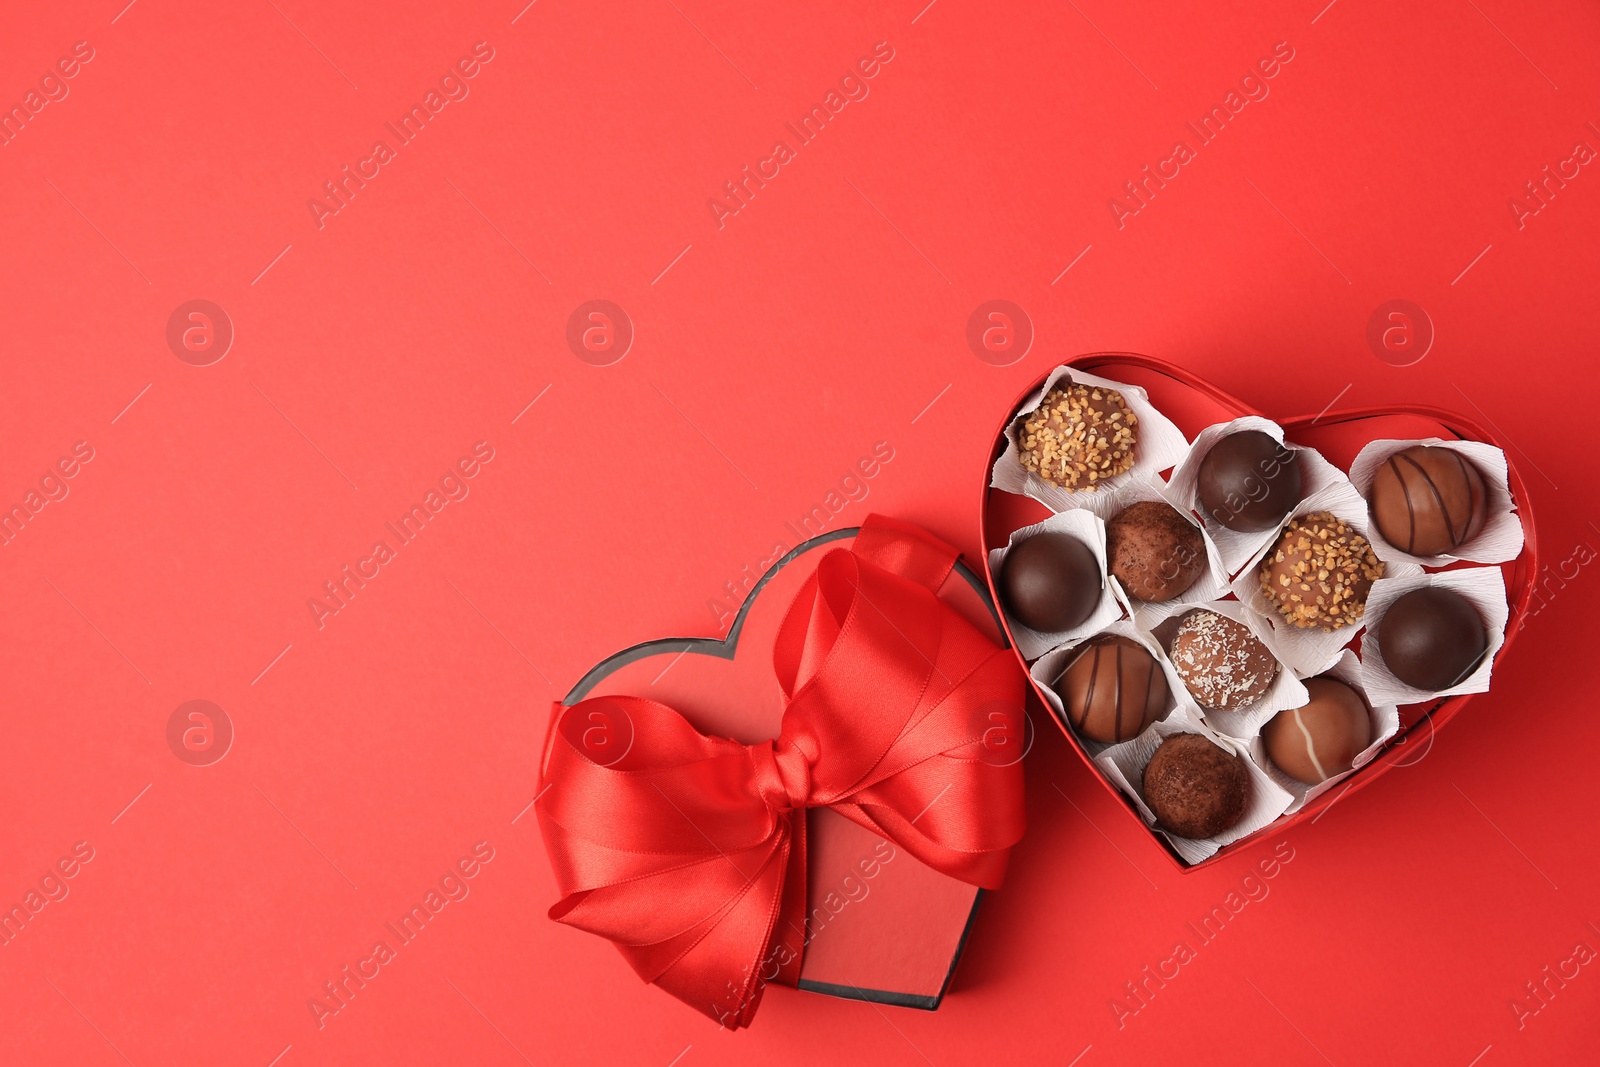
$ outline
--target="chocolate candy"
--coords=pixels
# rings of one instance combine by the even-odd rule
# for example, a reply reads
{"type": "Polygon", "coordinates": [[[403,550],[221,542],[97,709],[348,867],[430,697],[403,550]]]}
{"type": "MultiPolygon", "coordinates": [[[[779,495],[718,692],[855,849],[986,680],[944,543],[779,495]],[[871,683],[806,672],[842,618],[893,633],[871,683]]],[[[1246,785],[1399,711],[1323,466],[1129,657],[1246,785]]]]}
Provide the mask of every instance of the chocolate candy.
{"type": "Polygon", "coordinates": [[[1488,650],[1488,635],[1484,622],[1474,605],[1460,594],[1440,586],[1424,586],[1400,596],[1389,607],[1377,624],[1378,647],[1385,664],[1395,677],[1414,688],[1430,692],[1446,690],[1462,682],[1476,670],[1488,650]]]}
{"type": "Polygon", "coordinates": [[[1094,491],[1102,481],[1130,471],[1134,464],[1134,451],[1137,441],[1137,418],[1120,393],[1113,390],[1076,384],[1062,379],[1046,394],[1038,408],[1026,417],[1017,438],[1022,466],[1049,483],[1072,490],[1094,491]]]}
{"type": "Polygon", "coordinates": [[[1370,514],[1379,532],[1392,544],[1413,555],[1428,557],[1454,552],[1481,531],[1486,521],[1487,493],[1482,473],[1460,453],[1447,448],[1417,445],[1394,454],[1375,471],[1368,495],[1370,514]]]}
{"type": "Polygon", "coordinates": [[[1310,695],[1310,701],[1301,707],[1280,712],[1262,728],[1262,738],[1268,757],[1285,774],[1307,785],[1318,784],[1350,769],[1356,756],[1371,744],[1373,729],[1367,704],[1358,692],[1338,679],[1324,676],[1310,679],[1304,683],[1310,695]]]}
{"type": "Polygon", "coordinates": [[[1361,621],[1372,582],[1384,575],[1384,564],[1378,560],[1368,540],[1343,521],[1328,512],[1313,512],[1292,520],[1260,565],[1261,592],[1288,622],[1300,629],[1315,627],[1329,632],[1361,621]]]}
{"type": "Polygon", "coordinates": [[[1202,510],[1210,519],[1231,530],[1243,532],[1262,532],[1276,527],[1302,499],[1302,483],[1298,454],[1264,432],[1249,430],[1232,433],[1215,444],[1200,463],[1197,488],[1202,510]]]}
{"type": "Polygon", "coordinates": [[[1199,529],[1168,504],[1156,501],[1140,501],[1132,504],[1108,522],[1106,526],[1108,565],[1129,595],[1145,602],[1163,602],[1178,596],[1190,588],[1206,569],[1207,561],[1203,537],[1199,529]]]}
{"type": "Polygon", "coordinates": [[[1085,737],[1108,744],[1134,738],[1159,717],[1167,705],[1168,689],[1159,664],[1144,646],[1123,636],[1105,636],[1087,642],[1052,687],[1062,700],[1070,725],[1085,737]]]}
{"type": "Polygon", "coordinates": [[[1152,756],[1143,773],[1144,798],[1162,828],[1181,837],[1200,839],[1213,837],[1236,825],[1247,811],[1251,793],[1250,775],[1244,760],[1197,734],[1179,733],[1165,739],[1152,756]]]}
{"type": "Polygon", "coordinates": [[[1208,710],[1238,710],[1252,705],[1268,691],[1277,675],[1279,664],[1270,650],[1243,624],[1211,611],[1201,610],[1185,615],[1173,637],[1170,657],[1181,680],[1199,705],[1208,710]]]}
{"type": "Polygon", "coordinates": [[[1100,600],[1104,581],[1099,562],[1091,549],[1078,538],[1059,532],[1043,532],[1031,536],[1011,547],[1003,559],[998,582],[1001,599],[1008,612],[1024,625],[1040,633],[1057,633],[1073,629],[1091,616],[1100,600]]]}

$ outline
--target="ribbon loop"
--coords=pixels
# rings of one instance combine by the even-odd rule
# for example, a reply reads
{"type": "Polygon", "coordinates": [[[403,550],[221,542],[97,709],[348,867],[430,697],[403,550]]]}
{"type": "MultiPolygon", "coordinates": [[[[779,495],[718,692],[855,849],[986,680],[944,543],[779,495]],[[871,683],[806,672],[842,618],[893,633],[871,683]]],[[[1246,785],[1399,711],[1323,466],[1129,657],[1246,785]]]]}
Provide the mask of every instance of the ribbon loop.
{"type": "Polygon", "coordinates": [[[700,734],[670,707],[635,697],[598,697],[556,709],[545,753],[539,819],[562,897],[550,910],[551,918],[607,937],[642,976],[727,1027],[748,1026],[767,981],[797,984],[804,952],[806,807],[825,806],[893,842],[935,870],[984,888],[1000,886],[1008,852],[1024,831],[1021,763],[983,758],[982,744],[997,708],[1021,710],[1024,684],[1009,655],[936,595],[956,559],[955,549],[912,526],[869,515],[851,550],[829,550],[794,599],[775,637],[773,667],[787,704],[779,737],[748,746],[700,734]],[[594,723],[604,723],[628,748],[595,746],[594,723]]]}

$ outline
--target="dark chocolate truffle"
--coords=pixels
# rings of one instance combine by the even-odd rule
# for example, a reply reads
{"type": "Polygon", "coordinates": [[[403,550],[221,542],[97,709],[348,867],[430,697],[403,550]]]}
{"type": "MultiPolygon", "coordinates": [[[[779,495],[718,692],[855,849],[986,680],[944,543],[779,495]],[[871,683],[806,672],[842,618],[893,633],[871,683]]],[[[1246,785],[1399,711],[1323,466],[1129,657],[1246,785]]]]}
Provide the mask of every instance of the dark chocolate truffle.
{"type": "Polygon", "coordinates": [[[1214,837],[1237,824],[1247,811],[1251,792],[1250,774],[1242,759],[1199,735],[1183,733],[1170,736],[1155,750],[1143,774],[1143,796],[1163,829],[1179,836],[1198,839],[1214,837]]]}
{"type": "Polygon", "coordinates": [[[1345,522],[1327,512],[1313,512],[1292,520],[1260,565],[1261,592],[1288,622],[1300,629],[1316,627],[1329,632],[1361,621],[1372,582],[1384,575],[1384,564],[1378,560],[1368,540],[1345,522]]]}
{"type": "Polygon", "coordinates": [[[1161,668],[1149,651],[1136,642],[1121,636],[1105,636],[1086,643],[1053,686],[1065,706],[1068,721],[1080,734],[1098,742],[1113,743],[1133,739],[1160,716],[1167,704],[1168,690],[1161,668]]]}
{"type": "Polygon", "coordinates": [[[1106,528],[1109,571],[1117,577],[1130,596],[1145,602],[1165,602],[1187,591],[1207,568],[1207,560],[1202,532],[1170,505],[1156,501],[1140,501],[1132,504],[1108,522],[1106,528]]]}
{"type": "Polygon", "coordinates": [[[1233,531],[1260,532],[1276,528],[1302,499],[1302,482],[1298,454],[1264,432],[1247,429],[1228,435],[1214,445],[1201,462],[1198,473],[1198,493],[1202,509],[1210,519],[1233,531]]]}
{"type": "Polygon", "coordinates": [[[1009,613],[1024,625],[1040,633],[1057,633],[1077,627],[1092,615],[1101,597],[1104,579],[1096,556],[1084,542],[1066,533],[1044,532],[1033,535],[1011,547],[1004,557],[999,577],[1001,599],[1009,613]]]}
{"type": "Polygon", "coordinates": [[[1243,624],[1212,611],[1203,610],[1190,613],[1182,620],[1172,640],[1171,658],[1178,675],[1198,704],[1208,710],[1235,710],[1247,707],[1259,700],[1271,686],[1279,669],[1278,662],[1270,650],[1243,624]]]}
{"type": "Polygon", "coordinates": [[[1390,456],[1376,471],[1367,497],[1373,522],[1386,540],[1410,554],[1427,557],[1453,552],[1481,532],[1486,520],[1487,492],[1481,472],[1459,452],[1447,448],[1416,445],[1390,456]]]}
{"type": "Polygon", "coordinates": [[[1411,687],[1434,693],[1461,683],[1476,670],[1487,652],[1489,640],[1484,622],[1474,605],[1460,594],[1440,586],[1424,586],[1400,596],[1387,609],[1377,625],[1378,648],[1386,665],[1394,676],[1411,687]]]}
{"type": "Polygon", "coordinates": [[[1288,776],[1308,785],[1316,785],[1350,769],[1356,756],[1371,744],[1373,730],[1370,713],[1362,695],[1338,679],[1324,676],[1306,680],[1305,685],[1310,695],[1310,701],[1301,707],[1280,712],[1262,728],[1262,738],[1267,754],[1273,763],[1288,776]]]}
{"type": "Polygon", "coordinates": [[[1105,480],[1125,473],[1133,467],[1137,433],[1137,416],[1131,411],[1122,395],[1114,390],[1077,384],[1062,379],[1046,394],[1038,408],[1027,416],[1020,430],[1018,443],[1022,467],[1050,483],[1070,490],[1093,491],[1105,480]]]}

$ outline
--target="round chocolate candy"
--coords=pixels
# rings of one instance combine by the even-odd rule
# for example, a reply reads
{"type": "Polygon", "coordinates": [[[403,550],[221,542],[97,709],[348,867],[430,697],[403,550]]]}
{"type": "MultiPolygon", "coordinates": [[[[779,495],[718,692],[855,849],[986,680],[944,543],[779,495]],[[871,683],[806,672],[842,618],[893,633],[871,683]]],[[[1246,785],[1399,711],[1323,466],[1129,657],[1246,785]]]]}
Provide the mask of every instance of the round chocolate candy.
{"type": "Polygon", "coordinates": [[[1268,757],[1285,774],[1305,784],[1316,785],[1350,769],[1356,756],[1371,743],[1373,731],[1371,717],[1365,701],[1358,692],[1338,679],[1324,676],[1305,680],[1311,700],[1302,707],[1281,711],[1262,728],[1262,738],[1268,757]]]}
{"type": "Polygon", "coordinates": [[[1122,742],[1136,736],[1160,717],[1167,704],[1168,689],[1159,664],[1145,647],[1123,636],[1103,636],[1086,643],[1052,687],[1062,700],[1070,725],[1086,738],[1106,743],[1122,742]]]}
{"type": "Polygon", "coordinates": [[[1207,560],[1202,532],[1170,505],[1156,501],[1140,501],[1130,505],[1108,522],[1106,528],[1109,571],[1117,577],[1130,596],[1145,602],[1162,602],[1170,600],[1188,590],[1206,569],[1207,560]]]}
{"type": "Polygon", "coordinates": [[[1202,510],[1210,519],[1233,531],[1260,532],[1276,528],[1302,499],[1302,481],[1298,454],[1266,433],[1253,430],[1234,432],[1216,443],[1200,462],[1197,488],[1202,510]]]}
{"type": "Polygon", "coordinates": [[[1417,445],[1396,453],[1376,469],[1368,494],[1370,513],[1379,532],[1392,544],[1413,555],[1427,557],[1453,552],[1481,532],[1487,514],[1487,491],[1481,471],[1460,453],[1448,448],[1417,445]]]}
{"type": "Polygon", "coordinates": [[[1062,378],[1043,398],[1039,407],[1026,417],[1017,438],[1022,466],[1045,481],[1070,490],[1094,491],[1107,479],[1132,470],[1137,439],[1137,418],[1120,393],[1106,388],[1076,384],[1062,378]]]}
{"type": "Polygon", "coordinates": [[[1062,532],[1036,533],[1011,547],[1004,557],[999,577],[999,589],[1002,601],[1008,612],[1025,626],[1040,633],[1057,633],[1073,629],[1092,615],[1101,598],[1104,580],[1099,562],[1090,547],[1077,538],[1062,532]]]}
{"type": "Polygon", "coordinates": [[[1291,521],[1260,565],[1259,576],[1263,595],[1291,625],[1303,629],[1314,627],[1328,632],[1358,623],[1364,615],[1367,597],[1373,581],[1384,576],[1384,564],[1378,560],[1368,540],[1345,522],[1328,512],[1312,512],[1291,521]]]}
{"type": "Polygon", "coordinates": [[[1476,670],[1487,652],[1489,640],[1484,622],[1475,606],[1462,595],[1442,586],[1423,586],[1400,596],[1390,605],[1377,625],[1378,650],[1393,676],[1411,687],[1430,692],[1446,690],[1462,682],[1476,670]]]}
{"type": "Polygon", "coordinates": [[[1160,827],[1181,837],[1199,839],[1214,837],[1237,824],[1247,811],[1251,794],[1250,775],[1243,759],[1197,734],[1180,733],[1167,737],[1153,754],[1143,773],[1143,794],[1160,827]]]}
{"type": "Polygon", "coordinates": [[[1207,609],[1185,615],[1173,637],[1170,657],[1181,680],[1199,705],[1208,710],[1236,710],[1250,706],[1262,697],[1273,683],[1280,666],[1274,655],[1244,624],[1207,609]]]}

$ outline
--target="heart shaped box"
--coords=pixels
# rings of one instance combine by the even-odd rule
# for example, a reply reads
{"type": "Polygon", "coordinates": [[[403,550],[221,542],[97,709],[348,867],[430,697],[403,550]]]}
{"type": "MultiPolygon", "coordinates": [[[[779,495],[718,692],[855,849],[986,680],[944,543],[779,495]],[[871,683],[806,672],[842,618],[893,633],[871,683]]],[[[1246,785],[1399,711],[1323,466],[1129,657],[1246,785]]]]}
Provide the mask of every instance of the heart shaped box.
{"type": "MultiPolygon", "coordinates": [[[[813,920],[825,909],[805,950],[799,989],[845,998],[934,1010],[940,1005],[966,941],[983,890],[938,872],[859,825],[823,807],[807,812],[807,899],[813,920]]],[[[676,709],[701,732],[750,744],[779,735],[784,701],[772,668],[773,641],[789,604],[825,552],[850,545],[858,527],[824,533],[799,545],[772,565],[748,594],[725,638],[671,638],[642,643],[612,655],[591,669],[560,702],[563,708],[595,695],[630,694],[660,701],[676,709]]],[[[939,596],[999,644],[1007,641],[983,578],[958,559],[939,596]]],[[[1026,750],[1026,722],[1019,717],[1018,760],[1026,750]]]]}
{"type": "MultiPolygon", "coordinates": [[[[1456,413],[1425,406],[1398,406],[1390,409],[1368,408],[1279,420],[1289,442],[1315,449],[1344,472],[1361,449],[1373,440],[1438,438],[1482,441],[1507,452],[1509,488],[1524,530],[1524,548],[1514,560],[1501,565],[1510,610],[1501,656],[1518,631],[1534,594],[1538,570],[1534,520],[1526,487],[1510,456],[1506,441],[1456,413]]],[[[1192,440],[1202,428],[1248,415],[1266,415],[1182,368],[1158,359],[1133,353],[1093,353],[1067,360],[1067,366],[1145,389],[1153,405],[1192,440]]],[[[1273,834],[1318,816],[1347,794],[1371,784],[1392,767],[1408,760],[1408,739],[1439,729],[1459,712],[1471,697],[1462,695],[1400,707],[1401,729],[1382,752],[1333,790],[1316,798],[1295,813],[1270,823],[1273,834]]],[[[1051,512],[1035,500],[986,487],[980,511],[981,532],[985,552],[1005,546],[1012,531],[1044,520],[1051,512]]],[[[1228,845],[1200,863],[1187,863],[1161,834],[1149,831],[1181,871],[1203,867],[1257,844],[1270,836],[1263,830],[1228,845]]],[[[1055,720],[1088,767],[1143,827],[1144,820],[1131,800],[1107,780],[1065,723],[1055,720]]],[[[996,432],[990,466],[1005,452],[1007,427],[1029,396],[1044,384],[1044,375],[1024,389],[1007,409],[996,432]]],[[[1051,706],[1036,680],[1029,677],[1036,696],[1047,709],[1051,706]]],[[[991,596],[995,595],[993,572],[985,565],[991,596]]],[[[1002,619],[1009,640],[1010,624],[1002,619]]],[[[1471,564],[1455,564],[1444,571],[1471,564]]]]}

